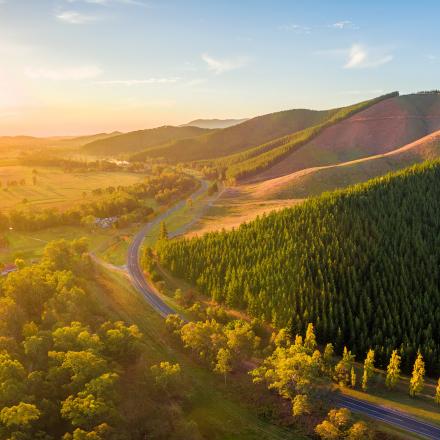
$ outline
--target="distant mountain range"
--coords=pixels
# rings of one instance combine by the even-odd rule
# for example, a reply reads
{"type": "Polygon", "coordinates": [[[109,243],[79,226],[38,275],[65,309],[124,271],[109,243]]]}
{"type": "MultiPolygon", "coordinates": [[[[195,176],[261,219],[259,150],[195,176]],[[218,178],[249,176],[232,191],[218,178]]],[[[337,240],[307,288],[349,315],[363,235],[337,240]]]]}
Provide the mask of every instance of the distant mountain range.
{"type": "Polygon", "coordinates": [[[68,147],[72,148],[79,147],[96,140],[103,140],[122,134],[119,132],[114,132],[110,133],[101,133],[92,135],[78,136],[63,136],[45,137],[23,136],[0,136],[0,147],[19,148],[38,147],[42,148],[47,147],[68,147]]]}
{"type": "Polygon", "coordinates": [[[210,131],[209,129],[190,126],[177,127],[173,126],[163,126],[157,128],[140,130],[118,135],[108,139],[99,140],[89,143],[83,147],[83,152],[88,154],[97,155],[118,155],[137,152],[144,150],[148,151],[154,147],[161,145],[173,140],[178,140],[186,138],[194,138],[210,131]]]}
{"type": "Polygon", "coordinates": [[[237,125],[249,119],[246,118],[244,119],[197,119],[182,125],[183,126],[192,126],[201,128],[216,129],[221,129],[237,125]]]}

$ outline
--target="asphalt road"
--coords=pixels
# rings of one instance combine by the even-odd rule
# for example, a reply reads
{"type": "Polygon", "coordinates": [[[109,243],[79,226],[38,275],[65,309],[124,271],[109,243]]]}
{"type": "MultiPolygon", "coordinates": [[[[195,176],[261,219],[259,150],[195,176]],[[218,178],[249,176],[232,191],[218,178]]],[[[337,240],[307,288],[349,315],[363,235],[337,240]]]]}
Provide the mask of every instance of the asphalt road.
{"type": "MultiPolygon", "coordinates": [[[[133,285],[144,297],[151,306],[163,317],[177,313],[172,309],[158,296],[156,289],[145,278],[142,272],[139,259],[141,246],[145,237],[151,230],[155,226],[163,221],[176,211],[183,207],[186,202],[184,199],[166,211],[144,226],[135,236],[129,248],[128,252],[127,269],[133,285]]],[[[428,423],[414,418],[405,413],[381,406],[373,404],[346,396],[338,395],[336,401],[353,412],[365,415],[373,419],[382,421],[393,425],[405,430],[409,433],[414,433],[429,439],[440,440],[440,427],[428,423]]],[[[201,195],[206,191],[208,186],[206,181],[201,181],[201,186],[196,192],[192,194],[191,198],[195,199],[201,195]]],[[[176,235],[185,229],[185,226],[176,231],[172,236],[176,235]]]]}
{"type": "Polygon", "coordinates": [[[431,439],[440,440],[440,427],[428,423],[412,417],[403,412],[365,402],[348,396],[338,395],[336,402],[356,413],[360,413],[374,419],[391,424],[409,432],[431,439]]]}
{"type": "MultiPolygon", "coordinates": [[[[153,227],[162,222],[173,213],[185,206],[186,200],[182,200],[144,226],[134,237],[128,249],[127,268],[132,284],[144,297],[153,308],[163,317],[177,313],[172,309],[158,296],[156,289],[144,278],[140,264],[140,249],[146,235],[150,232],[153,227]]],[[[201,195],[207,190],[208,186],[207,181],[200,181],[201,187],[189,197],[195,199],[201,195]]]]}

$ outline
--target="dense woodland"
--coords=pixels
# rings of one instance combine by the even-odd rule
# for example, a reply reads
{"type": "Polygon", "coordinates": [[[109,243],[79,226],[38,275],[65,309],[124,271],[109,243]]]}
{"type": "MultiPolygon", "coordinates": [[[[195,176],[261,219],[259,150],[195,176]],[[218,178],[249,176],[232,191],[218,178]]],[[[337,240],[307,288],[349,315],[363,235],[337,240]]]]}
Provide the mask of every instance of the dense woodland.
{"type": "Polygon", "coordinates": [[[196,190],[197,182],[194,178],[179,172],[162,170],[159,174],[146,177],[142,182],[127,186],[121,186],[109,187],[102,190],[93,190],[93,200],[87,201],[87,194],[85,194],[84,202],[78,207],[62,211],[55,209],[47,209],[40,211],[29,209],[14,209],[8,215],[0,213],[0,231],[4,231],[9,227],[21,231],[33,231],[57,226],[93,224],[95,218],[110,217],[118,217],[115,227],[123,227],[131,223],[145,220],[153,213],[153,209],[148,205],[148,199],[154,198],[157,203],[162,204],[170,203],[196,190]]]}
{"type": "Polygon", "coordinates": [[[87,243],[82,239],[71,242],[60,241],[49,243],[39,264],[22,268],[17,272],[0,279],[0,438],[12,440],[67,440],[184,439],[200,439],[196,426],[182,418],[180,393],[185,389],[179,365],[166,362],[152,365],[146,354],[143,336],[137,327],[120,321],[111,321],[101,306],[95,302],[90,294],[92,289],[102,289],[87,251],[87,243]]]}
{"type": "Polygon", "coordinates": [[[293,334],[303,332],[308,322],[314,322],[319,343],[333,342],[337,353],[341,353],[345,345],[362,360],[369,348],[374,348],[378,367],[385,367],[394,348],[400,351],[403,371],[409,372],[419,349],[423,354],[429,374],[439,374],[440,368],[440,162],[429,162],[382,178],[306,201],[301,205],[262,217],[231,232],[216,232],[197,238],[173,241],[162,239],[157,248],[159,260],[175,274],[192,282],[214,300],[245,309],[253,316],[270,321],[278,328],[289,326],[293,334]]]}

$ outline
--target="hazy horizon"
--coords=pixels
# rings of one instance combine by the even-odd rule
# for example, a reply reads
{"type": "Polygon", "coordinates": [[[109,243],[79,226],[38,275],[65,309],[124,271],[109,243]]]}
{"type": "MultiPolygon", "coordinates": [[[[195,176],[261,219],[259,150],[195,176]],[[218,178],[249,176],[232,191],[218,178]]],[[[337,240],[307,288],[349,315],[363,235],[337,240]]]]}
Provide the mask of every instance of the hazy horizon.
{"type": "Polygon", "coordinates": [[[438,7],[432,0],[401,8],[397,2],[366,4],[314,2],[225,2],[214,4],[192,1],[181,3],[176,1],[116,0],[44,0],[37,2],[26,0],[1,0],[0,5],[1,42],[0,53],[7,62],[0,67],[0,79],[5,86],[0,93],[0,135],[71,136],[116,131],[128,131],[165,125],[180,125],[197,118],[246,118],[292,108],[322,109],[346,105],[394,90],[404,93],[436,88],[440,59],[435,36],[439,33],[434,12],[438,7]]]}

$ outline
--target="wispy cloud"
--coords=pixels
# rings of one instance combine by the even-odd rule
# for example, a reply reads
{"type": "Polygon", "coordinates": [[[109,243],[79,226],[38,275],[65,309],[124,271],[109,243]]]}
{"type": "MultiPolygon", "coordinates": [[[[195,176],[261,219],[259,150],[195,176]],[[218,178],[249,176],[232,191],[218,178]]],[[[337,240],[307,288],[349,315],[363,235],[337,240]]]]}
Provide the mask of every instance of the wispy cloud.
{"type": "Polygon", "coordinates": [[[77,11],[70,10],[68,11],[64,11],[56,14],[56,18],[64,22],[71,24],[84,24],[97,21],[99,18],[94,15],[85,14],[77,11]]]}
{"type": "Polygon", "coordinates": [[[95,81],[96,84],[103,85],[117,85],[130,86],[150,84],[170,84],[178,82],[181,78],[176,77],[174,78],[155,78],[139,79],[117,80],[109,80],[95,81]]]}
{"type": "Polygon", "coordinates": [[[352,69],[371,68],[380,66],[388,63],[393,60],[393,55],[385,53],[381,50],[367,48],[358,44],[353,44],[348,52],[348,58],[343,68],[352,69]]]}
{"type": "Polygon", "coordinates": [[[297,24],[285,24],[280,26],[279,25],[279,29],[285,31],[289,31],[293,32],[297,34],[310,34],[312,31],[311,27],[297,24]]]}
{"type": "Polygon", "coordinates": [[[426,54],[425,56],[428,60],[432,62],[438,60],[438,57],[436,55],[432,54],[426,54]]]}
{"type": "Polygon", "coordinates": [[[80,66],[76,67],[70,67],[52,68],[40,67],[38,68],[30,67],[25,70],[25,75],[32,79],[41,79],[57,81],[74,81],[95,78],[102,74],[102,70],[96,66],[80,66]]]}
{"type": "Polygon", "coordinates": [[[359,27],[349,20],[342,20],[329,25],[329,27],[340,30],[347,29],[355,30],[359,29],[359,27]]]}
{"type": "Polygon", "coordinates": [[[212,71],[216,74],[221,74],[230,71],[238,69],[245,66],[249,63],[249,57],[239,57],[224,59],[215,58],[207,54],[202,54],[201,58],[207,65],[208,69],[212,71]]]}
{"type": "Polygon", "coordinates": [[[109,6],[113,4],[117,4],[139,6],[147,7],[149,4],[143,1],[139,0],[67,0],[67,3],[83,3],[99,5],[104,6],[109,6]]]}

